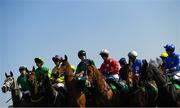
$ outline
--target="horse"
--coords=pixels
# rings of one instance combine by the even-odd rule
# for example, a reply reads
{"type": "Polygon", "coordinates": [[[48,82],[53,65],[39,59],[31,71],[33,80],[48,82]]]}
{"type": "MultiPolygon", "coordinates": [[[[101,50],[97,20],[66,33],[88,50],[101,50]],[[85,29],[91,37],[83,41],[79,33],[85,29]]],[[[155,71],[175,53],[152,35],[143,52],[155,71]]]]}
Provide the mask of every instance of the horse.
{"type": "Polygon", "coordinates": [[[1,88],[3,93],[7,93],[5,92],[10,91],[11,93],[12,102],[14,107],[17,107],[21,105],[21,103],[20,90],[16,81],[14,77],[13,78],[13,74],[10,70],[10,75],[7,75],[7,73],[5,73],[6,78],[2,87],[3,88],[1,88]]]}
{"type": "Polygon", "coordinates": [[[127,76],[125,83],[126,81],[126,83],[128,86],[128,97],[127,95],[128,99],[128,103],[127,106],[131,106],[136,107],[142,106],[141,107],[146,105],[145,100],[145,90],[144,86],[142,86],[139,79],[140,79],[140,76],[136,76],[133,71],[130,65],[128,64],[127,63],[126,70],[126,75],[127,73],[126,78],[127,76]]]}
{"type": "Polygon", "coordinates": [[[84,81],[78,80],[76,78],[76,76],[75,76],[70,64],[69,65],[68,58],[65,54],[65,57],[59,70],[59,71],[64,73],[65,77],[65,84],[67,88],[67,102],[68,106],[73,107],[86,107],[86,97],[84,91],[78,86],[84,84],[84,81]]]}
{"type": "Polygon", "coordinates": [[[143,60],[142,73],[141,71],[144,81],[146,81],[150,79],[154,79],[154,80],[156,83],[158,89],[157,106],[170,106],[168,107],[180,106],[179,101],[180,103],[180,93],[178,89],[177,91],[175,87],[170,80],[163,75],[161,71],[154,63],[150,62],[149,63],[145,60],[143,60]]]}
{"type": "Polygon", "coordinates": [[[40,106],[40,107],[44,106],[48,106],[52,107],[53,106],[63,106],[64,104],[62,102],[62,97],[58,92],[58,91],[54,90],[56,89],[52,87],[51,81],[47,74],[46,73],[40,74],[40,80],[39,85],[35,79],[35,75],[34,72],[29,72],[29,82],[31,87],[30,92],[31,90],[31,98],[32,106],[40,106]]]}
{"type": "Polygon", "coordinates": [[[95,101],[95,105],[98,106],[121,106],[123,102],[124,101],[121,101],[123,97],[117,92],[113,92],[113,91],[110,86],[106,81],[103,75],[96,67],[92,65],[88,65],[87,68],[87,73],[88,77],[87,79],[91,84],[93,99],[95,101]]]}

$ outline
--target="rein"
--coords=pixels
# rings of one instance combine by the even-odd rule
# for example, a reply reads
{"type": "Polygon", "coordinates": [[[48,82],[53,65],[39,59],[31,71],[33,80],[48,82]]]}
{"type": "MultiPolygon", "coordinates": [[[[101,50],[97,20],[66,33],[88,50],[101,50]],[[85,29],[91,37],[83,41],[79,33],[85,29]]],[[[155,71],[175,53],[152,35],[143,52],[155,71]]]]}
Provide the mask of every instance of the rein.
{"type": "Polygon", "coordinates": [[[141,87],[137,87],[139,88],[129,94],[130,95],[136,94],[137,93],[141,91],[139,90],[145,90],[141,87]]]}
{"type": "Polygon", "coordinates": [[[162,86],[163,88],[167,87],[167,86],[172,84],[172,82],[168,82],[166,83],[162,86]]]}
{"type": "Polygon", "coordinates": [[[5,102],[8,103],[12,98],[12,97],[5,102]]]}
{"type": "Polygon", "coordinates": [[[37,102],[41,101],[44,97],[45,96],[41,96],[39,99],[35,100],[34,101],[31,97],[31,102],[37,102]]]}

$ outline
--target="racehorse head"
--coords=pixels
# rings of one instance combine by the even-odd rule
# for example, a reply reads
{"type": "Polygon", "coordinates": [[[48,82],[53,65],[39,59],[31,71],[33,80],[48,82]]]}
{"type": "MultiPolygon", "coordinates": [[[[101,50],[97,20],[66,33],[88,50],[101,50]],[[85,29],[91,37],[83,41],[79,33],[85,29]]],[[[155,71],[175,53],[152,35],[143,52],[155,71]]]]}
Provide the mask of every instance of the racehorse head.
{"type": "Polygon", "coordinates": [[[7,73],[5,73],[6,79],[5,78],[4,83],[1,89],[2,89],[2,92],[5,93],[8,91],[12,91],[10,90],[15,88],[15,83],[14,85],[15,82],[13,76],[13,74],[10,70],[10,75],[7,75],[7,73]]]}
{"type": "Polygon", "coordinates": [[[11,93],[13,106],[19,106],[20,102],[20,90],[16,81],[14,77],[13,78],[13,74],[10,70],[10,75],[7,75],[7,73],[5,73],[6,79],[5,78],[4,83],[1,89],[2,89],[2,92],[5,93],[8,91],[12,92],[11,93]]]}
{"type": "MultiPolygon", "coordinates": [[[[104,79],[104,77],[101,73],[96,67],[92,65],[88,65],[87,68],[87,74],[88,78],[87,79],[91,84],[91,85],[95,86],[94,85],[97,81],[100,82],[100,80],[104,79]]],[[[101,82],[102,84],[104,83],[102,82],[101,82]]]]}
{"type": "Polygon", "coordinates": [[[63,73],[65,77],[65,81],[66,83],[70,82],[75,79],[74,72],[72,68],[71,67],[70,63],[68,62],[68,58],[65,54],[63,61],[62,59],[62,64],[59,70],[60,73],[61,71],[62,75],[63,73]]]}
{"type": "Polygon", "coordinates": [[[142,60],[143,63],[141,71],[141,80],[145,82],[153,79],[154,80],[155,80],[158,87],[163,87],[164,84],[170,80],[168,79],[166,79],[164,75],[162,73],[164,72],[161,72],[161,71],[158,67],[156,63],[151,60],[149,63],[145,60],[142,60]]]}

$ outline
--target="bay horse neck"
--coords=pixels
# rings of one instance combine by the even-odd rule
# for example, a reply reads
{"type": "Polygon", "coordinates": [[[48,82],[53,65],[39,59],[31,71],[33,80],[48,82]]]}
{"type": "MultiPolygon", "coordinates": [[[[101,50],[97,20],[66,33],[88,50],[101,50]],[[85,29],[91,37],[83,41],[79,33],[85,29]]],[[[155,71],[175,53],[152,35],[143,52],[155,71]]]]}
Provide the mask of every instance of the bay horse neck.
{"type": "Polygon", "coordinates": [[[100,71],[94,66],[88,66],[88,70],[92,72],[91,74],[94,74],[92,76],[94,77],[90,79],[93,79],[95,81],[92,83],[95,83],[95,86],[101,93],[106,94],[110,89],[111,91],[110,87],[105,80],[104,77],[100,71]]]}
{"type": "Polygon", "coordinates": [[[126,73],[127,71],[126,75],[127,73],[126,77],[127,75],[127,81],[126,81],[128,86],[130,87],[130,88],[135,86],[136,85],[137,87],[137,84],[135,84],[136,79],[135,78],[135,73],[134,75],[132,68],[130,67],[132,66],[128,64],[126,67],[126,73]]]}

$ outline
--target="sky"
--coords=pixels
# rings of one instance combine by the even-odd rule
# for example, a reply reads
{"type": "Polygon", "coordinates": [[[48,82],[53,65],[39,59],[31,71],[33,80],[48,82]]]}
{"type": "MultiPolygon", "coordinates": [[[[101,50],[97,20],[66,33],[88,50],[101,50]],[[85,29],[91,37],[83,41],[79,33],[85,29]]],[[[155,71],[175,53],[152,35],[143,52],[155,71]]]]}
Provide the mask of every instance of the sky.
{"type": "MultiPolygon", "coordinates": [[[[94,60],[97,67],[99,67],[103,61],[99,54],[102,49],[107,48],[110,52],[110,56],[118,60],[122,57],[127,57],[128,52],[135,50],[137,51],[140,59],[154,59],[166,50],[162,47],[168,43],[174,43],[178,54],[180,51],[180,0],[0,0],[0,87],[3,83],[5,78],[4,72],[13,71],[15,77],[17,78],[19,74],[18,69],[20,65],[25,65],[30,69],[35,66],[34,59],[36,57],[43,57],[45,61],[44,65],[52,69],[54,65],[51,59],[57,54],[63,56],[66,54],[69,58],[69,62],[73,65],[77,66],[80,61],[77,56],[78,51],[82,49],[87,52],[87,57],[94,60]]],[[[5,103],[10,97],[10,93],[3,94],[0,90],[0,106],[5,107],[12,103],[5,103]]]]}

